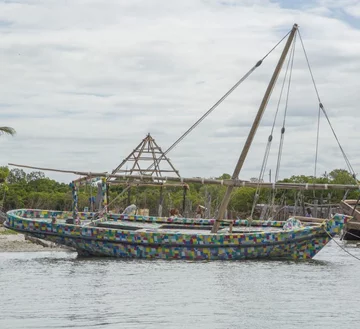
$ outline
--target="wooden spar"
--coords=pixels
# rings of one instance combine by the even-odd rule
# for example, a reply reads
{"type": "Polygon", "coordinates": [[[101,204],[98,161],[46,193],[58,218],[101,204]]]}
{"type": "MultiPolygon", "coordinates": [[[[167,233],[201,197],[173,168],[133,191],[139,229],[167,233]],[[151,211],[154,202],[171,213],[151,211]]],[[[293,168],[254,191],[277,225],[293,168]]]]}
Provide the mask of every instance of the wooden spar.
{"type": "MultiPolygon", "coordinates": [[[[181,182],[183,186],[186,183],[196,183],[214,185],[220,185],[236,187],[251,187],[256,188],[259,183],[236,179],[230,179],[222,180],[202,178],[166,177],[160,177],[136,175],[108,174],[101,172],[91,172],[79,171],[63,170],[48,168],[43,168],[9,163],[10,166],[22,167],[39,170],[58,172],[74,174],[85,176],[81,178],[82,182],[90,178],[101,177],[113,177],[118,179],[114,182],[120,183],[122,178],[124,184],[132,182],[134,180],[138,180],[142,182],[163,183],[164,185],[167,181],[172,182],[181,182]]],[[[272,189],[276,188],[281,189],[308,190],[358,190],[360,187],[359,185],[333,184],[322,184],[300,183],[284,183],[280,182],[274,183],[267,183],[261,183],[262,188],[268,188],[272,189]]]]}
{"type": "Polygon", "coordinates": [[[326,220],[325,219],[309,217],[301,216],[293,216],[291,217],[299,220],[303,222],[322,223],[326,220]]]}
{"type": "MultiPolygon", "coordinates": [[[[224,180],[193,178],[165,177],[151,177],[135,175],[118,175],[109,175],[109,177],[114,177],[119,178],[113,182],[119,184],[129,184],[140,185],[143,183],[145,186],[147,181],[155,186],[180,186],[180,184],[173,184],[159,183],[162,182],[183,182],[182,186],[186,186],[186,183],[198,183],[206,185],[220,185],[236,187],[250,187],[255,188],[258,186],[258,182],[253,182],[242,180],[236,180],[230,179],[224,180]],[[130,180],[132,179],[136,180],[136,182],[130,180]]],[[[274,189],[274,188],[287,190],[291,189],[296,190],[347,190],[345,189],[354,190],[358,190],[360,185],[332,184],[319,184],[297,183],[283,183],[279,182],[277,183],[261,183],[262,188],[274,189]]]]}
{"type": "MultiPolygon", "coordinates": [[[[82,171],[64,170],[49,168],[33,167],[35,166],[22,165],[10,163],[8,163],[9,166],[13,166],[18,167],[33,169],[47,171],[51,171],[56,172],[73,174],[82,176],[86,175],[90,177],[91,173],[82,171]]],[[[100,173],[96,173],[96,176],[101,176],[103,177],[107,175],[107,172],[102,172],[100,173]]],[[[94,175],[94,173],[91,174],[94,175]]]]}
{"type": "MultiPolygon", "coordinates": [[[[237,179],[241,170],[254,137],[261,120],[262,116],[267,105],[276,81],[280,72],[286,57],[291,44],[293,40],[298,27],[297,24],[294,24],[284,48],[278,63],[275,69],[258,111],[240,156],[232,176],[232,179],[237,179]]],[[[211,231],[213,233],[217,233],[220,226],[220,220],[223,219],[226,210],[229,202],[233,186],[228,186],[219,209],[216,219],[211,231]]]]}
{"type": "Polygon", "coordinates": [[[111,180],[113,181],[108,181],[108,184],[117,186],[120,185],[127,185],[145,187],[184,187],[188,189],[189,189],[189,185],[185,183],[181,184],[182,183],[172,183],[166,184],[168,183],[158,182],[158,183],[150,181],[151,182],[141,181],[130,181],[128,182],[124,180],[111,180]]]}
{"type": "MultiPolygon", "coordinates": [[[[119,166],[112,171],[112,174],[116,173],[131,157],[135,151],[135,150],[139,148],[143,142],[144,141],[140,142],[138,146],[134,149],[134,151],[128,155],[128,157],[123,160],[119,166]]],[[[136,161],[135,159],[134,161],[136,161]]]]}
{"type": "MultiPolygon", "coordinates": [[[[132,172],[144,172],[144,169],[131,169],[130,171],[132,172]]],[[[161,169],[161,172],[166,173],[172,173],[175,171],[171,170],[165,170],[161,169]]],[[[118,170],[118,172],[130,172],[128,171],[130,170],[118,170]]]]}

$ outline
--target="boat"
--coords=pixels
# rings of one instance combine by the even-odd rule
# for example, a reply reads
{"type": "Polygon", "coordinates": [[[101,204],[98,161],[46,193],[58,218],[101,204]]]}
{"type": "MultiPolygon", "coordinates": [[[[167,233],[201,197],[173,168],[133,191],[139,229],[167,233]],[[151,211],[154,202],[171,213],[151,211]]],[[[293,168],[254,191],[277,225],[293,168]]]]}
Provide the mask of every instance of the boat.
{"type": "Polygon", "coordinates": [[[350,221],[348,221],[344,227],[341,235],[341,239],[344,240],[350,240],[359,241],[360,239],[360,212],[358,208],[360,200],[346,200],[346,199],[341,201],[340,206],[344,214],[350,215],[352,217],[350,221]]]}
{"type": "MultiPolygon", "coordinates": [[[[263,258],[270,259],[311,259],[331,240],[334,235],[340,233],[349,216],[337,214],[330,219],[317,224],[303,225],[300,220],[292,218],[285,222],[265,221],[255,221],[250,228],[246,220],[237,220],[236,225],[231,234],[228,227],[216,233],[211,233],[211,228],[216,219],[206,219],[202,220],[178,218],[143,218],[139,216],[120,217],[109,215],[108,221],[102,222],[98,226],[66,224],[66,218],[71,217],[71,212],[65,212],[23,209],[25,210],[12,210],[7,213],[7,220],[4,225],[15,231],[76,249],[81,256],[104,256],[128,258],[166,259],[209,260],[234,260],[263,258]],[[154,222],[143,225],[147,221],[154,222]],[[120,219],[130,220],[124,222],[120,219]]],[[[89,213],[78,214],[84,219],[89,213]]]]}
{"type": "MultiPolygon", "coordinates": [[[[221,180],[175,177],[152,177],[140,175],[93,173],[61,170],[66,173],[73,173],[84,176],[71,184],[73,190],[74,208],[72,212],[66,212],[46,210],[20,209],[8,211],[4,226],[15,231],[76,249],[80,256],[104,256],[126,258],[206,260],[278,259],[311,259],[337,234],[339,234],[352,217],[345,214],[334,214],[331,218],[321,219],[294,216],[284,221],[244,219],[229,220],[224,218],[232,190],[244,186],[257,186],[258,183],[239,180],[238,177],[280,71],[298,30],[296,23],[290,31],[282,53],[266,91],[231,179],[221,180]],[[154,182],[173,181],[184,183],[191,182],[200,182],[204,184],[220,184],[226,186],[226,191],[216,218],[209,219],[141,216],[111,213],[108,209],[106,190],[109,178],[126,181],[133,180],[154,182]],[[101,213],[79,212],[77,208],[77,184],[98,176],[102,185],[103,196],[101,213]]],[[[309,189],[309,184],[276,183],[262,183],[269,188],[300,189],[309,189]]],[[[327,184],[310,184],[311,189],[335,189],[345,187],[327,184]]],[[[245,75],[246,77],[259,66],[267,55],[245,75]]],[[[244,79],[243,77],[231,90],[235,89],[244,79]]],[[[346,186],[355,190],[358,186],[346,186]]],[[[45,170],[57,170],[45,168],[45,170]]]]}

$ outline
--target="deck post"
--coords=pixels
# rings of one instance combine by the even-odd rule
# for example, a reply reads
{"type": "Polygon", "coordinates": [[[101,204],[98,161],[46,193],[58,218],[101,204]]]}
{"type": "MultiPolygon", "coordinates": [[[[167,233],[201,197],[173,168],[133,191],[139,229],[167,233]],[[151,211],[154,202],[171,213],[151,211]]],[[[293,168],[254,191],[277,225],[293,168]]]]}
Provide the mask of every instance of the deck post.
{"type": "Polygon", "coordinates": [[[102,184],[102,196],[101,209],[99,209],[105,213],[109,212],[108,211],[107,206],[108,208],[108,202],[107,179],[103,177],[101,178],[102,184]]]}
{"type": "Polygon", "coordinates": [[[189,188],[185,185],[184,184],[183,191],[183,196],[182,209],[182,213],[183,217],[187,216],[185,215],[186,209],[186,200],[187,188],[189,188]]]}
{"type": "Polygon", "coordinates": [[[72,190],[72,196],[73,200],[72,205],[73,218],[73,222],[74,224],[78,216],[78,194],[77,187],[75,182],[72,182],[69,184],[72,190]]]}
{"type": "MultiPolygon", "coordinates": [[[[256,132],[261,120],[263,114],[268,102],[277,79],[287,55],[298,28],[297,24],[294,24],[279,60],[266,91],[248,136],[238,161],[232,176],[232,179],[238,179],[239,174],[245,161],[247,154],[251,145],[256,132]]],[[[217,233],[220,226],[220,223],[223,218],[230,200],[232,189],[233,191],[233,186],[227,186],[227,188],[221,204],[219,208],[219,211],[214,224],[211,231],[213,233],[217,233]]]]}
{"type": "Polygon", "coordinates": [[[127,206],[131,204],[131,187],[130,187],[127,192],[127,205],[125,206],[127,206]]]}
{"type": "Polygon", "coordinates": [[[160,189],[159,201],[158,210],[158,217],[162,217],[163,205],[163,186],[161,186],[160,189]]]}

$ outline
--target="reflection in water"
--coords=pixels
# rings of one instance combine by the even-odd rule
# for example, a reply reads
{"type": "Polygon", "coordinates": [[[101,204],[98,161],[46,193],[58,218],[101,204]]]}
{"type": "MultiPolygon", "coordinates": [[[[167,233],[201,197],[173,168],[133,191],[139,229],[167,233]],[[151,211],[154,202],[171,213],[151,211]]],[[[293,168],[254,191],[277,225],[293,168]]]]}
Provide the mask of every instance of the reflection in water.
{"type": "MultiPolygon", "coordinates": [[[[359,263],[331,242],[313,261],[236,261],[195,262],[152,260],[128,260],[104,258],[84,258],[70,252],[10,253],[0,253],[0,300],[2,308],[0,328],[150,328],[269,328],[356,328],[360,317],[358,310],[360,299],[360,287],[358,283],[359,263]]],[[[360,248],[353,247],[350,251],[360,257],[360,248]]]]}

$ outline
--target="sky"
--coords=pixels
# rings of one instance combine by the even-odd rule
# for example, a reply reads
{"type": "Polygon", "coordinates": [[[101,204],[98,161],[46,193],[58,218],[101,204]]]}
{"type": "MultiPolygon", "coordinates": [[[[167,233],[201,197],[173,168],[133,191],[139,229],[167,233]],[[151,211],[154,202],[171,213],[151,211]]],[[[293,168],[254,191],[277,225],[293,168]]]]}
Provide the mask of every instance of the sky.
{"type": "MultiPolygon", "coordinates": [[[[11,126],[17,130],[16,136],[0,136],[0,165],[11,163],[68,170],[112,172],[149,132],[164,151],[176,140],[223,95],[297,23],[306,49],[320,96],[335,131],[355,171],[360,172],[360,151],[355,142],[360,136],[358,106],[360,102],[360,1],[346,0],[291,1],[247,0],[184,0],[180,1],[158,0],[107,1],[87,0],[56,1],[50,0],[0,0],[0,126],[11,126]]],[[[285,42],[283,42],[264,61],[227,99],[175,148],[167,155],[183,177],[217,177],[224,173],[232,173],[285,42]]],[[[317,135],[318,102],[300,43],[297,37],[287,111],[285,135],[278,179],[301,174],[313,176],[317,135]]],[[[286,65],[285,63],[239,177],[243,179],[258,178],[277,106],[286,65]]],[[[336,141],[322,115],[320,123],[317,175],[339,168],[347,168],[336,141]]],[[[269,180],[269,169],[274,174],[277,164],[281,125],[283,121],[285,102],[283,97],[280,103],[265,179],[269,180]]],[[[68,183],[77,176],[48,172],[46,176],[68,183]]]]}

